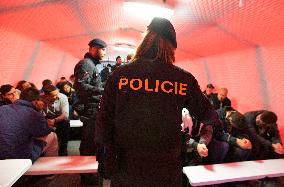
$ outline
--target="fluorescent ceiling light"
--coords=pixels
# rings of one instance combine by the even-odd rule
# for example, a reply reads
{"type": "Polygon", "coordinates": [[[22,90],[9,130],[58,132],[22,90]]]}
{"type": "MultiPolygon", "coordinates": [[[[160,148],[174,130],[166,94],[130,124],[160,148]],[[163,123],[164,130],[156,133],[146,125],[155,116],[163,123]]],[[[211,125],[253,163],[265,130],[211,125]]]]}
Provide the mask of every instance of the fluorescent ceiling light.
{"type": "Polygon", "coordinates": [[[134,53],[135,51],[135,49],[133,48],[121,46],[114,46],[113,49],[117,51],[127,52],[130,53],[134,53]]]}
{"type": "Polygon", "coordinates": [[[151,18],[156,17],[162,17],[168,19],[173,15],[174,11],[171,9],[155,5],[151,5],[142,3],[134,2],[124,2],[124,10],[138,16],[151,18]]]}

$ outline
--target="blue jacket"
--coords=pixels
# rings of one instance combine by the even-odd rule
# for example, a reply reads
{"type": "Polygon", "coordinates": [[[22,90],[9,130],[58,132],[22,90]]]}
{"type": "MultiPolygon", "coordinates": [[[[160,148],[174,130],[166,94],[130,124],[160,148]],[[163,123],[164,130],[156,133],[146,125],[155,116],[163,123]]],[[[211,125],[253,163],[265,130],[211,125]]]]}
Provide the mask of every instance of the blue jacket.
{"type": "Polygon", "coordinates": [[[34,140],[34,137],[39,137],[48,135],[51,131],[47,124],[46,120],[33,106],[30,102],[22,100],[17,100],[14,104],[5,105],[0,107],[0,159],[30,159],[34,162],[41,154],[45,143],[38,140],[34,140]]]}

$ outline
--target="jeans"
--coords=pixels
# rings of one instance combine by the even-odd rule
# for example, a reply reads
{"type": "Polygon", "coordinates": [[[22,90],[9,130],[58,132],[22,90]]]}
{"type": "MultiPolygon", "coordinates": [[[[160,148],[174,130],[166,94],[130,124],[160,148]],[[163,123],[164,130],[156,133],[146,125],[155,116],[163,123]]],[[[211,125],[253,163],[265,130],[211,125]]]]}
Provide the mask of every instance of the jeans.
{"type": "Polygon", "coordinates": [[[210,143],[209,143],[207,147],[208,149],[208,157],[205,157],[203,160],[204,163],[207,164],[213,164],[222,163],[224,160],[228,152],[229,148],[229,144],[226,142],[220,141],[213,139],[212,139],[210,143]]]}

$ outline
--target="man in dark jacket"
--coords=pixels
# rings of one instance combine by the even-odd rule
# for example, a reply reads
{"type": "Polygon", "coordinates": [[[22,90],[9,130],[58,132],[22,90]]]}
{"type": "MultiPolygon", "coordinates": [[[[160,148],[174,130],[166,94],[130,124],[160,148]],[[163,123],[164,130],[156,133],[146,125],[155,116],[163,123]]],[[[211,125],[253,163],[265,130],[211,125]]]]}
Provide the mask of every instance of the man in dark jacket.
{"type": "Polygon", "coordinates": [[[214,91],[215,87],[214,88],[213,84],[207,84],[206,88],[203,92],[208,99],[210,100],[210,98],[214,95],[214,91]]]}
{"type": "Polygon", "coordinates": [[[189,126],[189,128],[185,128],[183,136],[186,143],[187,153],[185,153],[185,161],[184,166],[191,165],[198,165],[203,163],[206,164],[212,164],[221,163],[224,159],[228,152],[229,146],[226,142],[219,140],[223,133],[223,127],[221,124],[213,126],[211,125],[205,125],[196,120],[191,118],[187,110],[183,108],[183,113],[185,110],[185,117],[182,118],[185,125],[184,127],[189,126]]]}
{"type": "Polygon", "coordinates": [[[248,126],[245,120],[245,117],[240,113],[236,111],[231,107],[226,106],[224,108],[217,110],[219,117],[222,121],[223,122],[224,130],[222,137],[221,135],[221,140],[226,142],[228,143],[230,147],[225,159],[225,161],[230,162],[234,162],[243,161],[247,160],[251,152],[252,146],[250,139],[250,136],[248,130],[248,126]]]}
{"type": "Polygon", "coordinates": [[[47,126],[47,121],[44,117],[38,110],[42,110],[44,103],[38,99],[40,96],[39,91],[34,88],[28,88],[23,91],[21,95],[21,99],[17,98],[12,104],[5,105],[0,107],[0,149],[1,147],[0,155],[0,159],[30,159],[34,162],[43,152],[47,156],[58,156],[58,146],[57,137],[55,133],[51,132],[51,128],[47,126]]]}
{"type": "Polygon", "coordinates": [[[210,101],[213,105],[215,109],[216,110],[220,109],[226,106],[231,106],[231,100],[227,97],[228,91],[228,89],[226,88],[221,88],[217,90],[219,91],[218,92],[217,94],[213,94],[209,99],[210,101]]]}
{"type": "MultiPolygon", "coordinates": [[[[89,52],[85,54],[84,59],[78,62],[74,70],[75,81],[74,86],[77,94],[78,100],[77,104],[74,105],[74,109],[79,113],[80,119],[83,123],[82,132],[82,137],[80,147],[80,154],[85,156],[90,155],[96,155],[96,149],[94,141],[95,124],[94,123],[96,117],[97,109],[103,90],[101,79],[96,65],[100,64],[100,62],[106,53],[106,43],[99,39],[94,39],[89,42],[89,52]]],[[[91,175],[82,175],[81,182],[84,184],[94,184],[94,177],[88,177],[91,175]]]]}
{"type": "Polygon", "coordinates": [[[122,60],[120,56],[117,56],[116,59],[116,63],[113,67],[112,65],[111,71],[113,72],[116,68],[121,66],[122,64],[122,60]]]}
{"type": "Polygon", "coordinates": [[[181,186],[182,180],[182,165],[181,160],[182,134],[181,129],[182,117],[180,113],[185,106],[191,115],[203,123],[212,125],[220,123],[217,114],[202,92],[195,78],[189,73],[173,65],[175,59],[174,54],[177,47],[175,30],[172,24],[167,20],[163,18],[154,18],[148,27],[148,31],[144,39],[137,50],[132,63],[117,68],[108,78],[100,105],[100,109],[96,119],[96,141],[97,145],[104,148],[105,166],[105,177],[111,177],[112,186],[181,186]]]}
{"type": "Polygon", "coordinates": [[[279,133],[277,123],[277,116],[274,112],[263,110],[259,110],[261,111],[254,111],[248,112],[244,114],[247,122],[249,126],[249,130],[252,138],[253,149],[251,157],[252,160],[265,159],[270,159],[283,157],[284,153],[284,149],[282,145],[281,139],[279,133]]]}
{"type": "Polygon", "coordinates": [[[107,79],[111,73],[112,66],[109,64],[108,63],[106,67],[104,67],[104,68],[101,72],[101,80],[103,84],[105,84],[107,80],[107,79]]]}

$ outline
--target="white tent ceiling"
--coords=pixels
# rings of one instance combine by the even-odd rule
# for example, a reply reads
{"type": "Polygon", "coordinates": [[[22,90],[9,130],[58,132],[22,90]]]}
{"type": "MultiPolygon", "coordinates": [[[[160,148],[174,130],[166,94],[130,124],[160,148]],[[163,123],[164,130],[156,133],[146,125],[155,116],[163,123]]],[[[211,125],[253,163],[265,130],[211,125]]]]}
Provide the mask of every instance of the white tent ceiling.
{"type": "MultiPolygon", "coordinates": [[[[131,15],[123,10],[123,6],[124,0],[12,0],[0,0],[0,27],[25,35],[40,41],[46,42],[53,46],[69,53],[80,59],[86,51],[88,41],[94,38],[100,38],[104,40],[108,43],[108,57],[112,60],[118,55],[126,55],[125,52],[117,51],[114,47],[116,43],[122,43],[137,46],[142,37],[142,33],[151,21],[138,15],[131,15]]],[[[240,0],[141,0],[135,2],[141,2],[170,7],[174,10],[174,14],[170,19],[176,29],[178,43],[177,58],[179,60],[191,59],[208,56],[258,45],[262,45],[277,41],[283,41],[284,37],[284,0],[242,0],[243,4],[239,6],[240,0]]]]}

